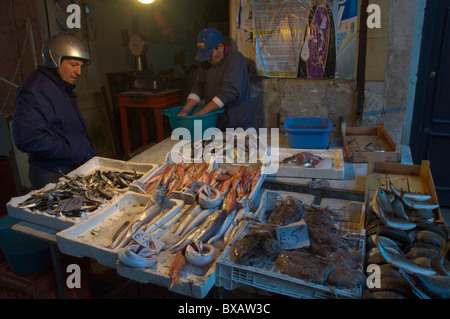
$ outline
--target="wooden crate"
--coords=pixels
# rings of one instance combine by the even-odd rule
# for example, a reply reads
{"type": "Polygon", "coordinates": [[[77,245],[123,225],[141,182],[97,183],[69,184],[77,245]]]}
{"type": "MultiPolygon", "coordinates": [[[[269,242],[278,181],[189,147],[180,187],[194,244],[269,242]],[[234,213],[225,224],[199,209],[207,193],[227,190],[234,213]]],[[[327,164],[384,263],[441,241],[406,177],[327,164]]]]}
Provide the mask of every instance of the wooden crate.
{"type": "Polygon", "coordinates": [[[341,128],[342,139],[344,151],[344,155],[347,162],[362,163],[368,162],[370,158],[374,158],[376,161],[380,162],[401,163],[401,146],[397,146],[384,128],[384,124],[379,122],[378,127],[347,127],[345,123],[342,123],[341,128]]]}
{"type": "MultiPolygon", "coordinates": [[[[365,198],[366,207],[368,207],[368,203],[372,200],[377,189],[379,187],[389,190],[389,181],[391,181],[395,188],[409,192],[424,193],[430,194],[432,196],[431,201],[433,203],[439,204],[430,168],[430,162],[425,160],[421,162],[421,165],[410,165],[395,163],[376,162],[376,161],[370,158],[367,168],[367,172],[365,198]]],[[[445,223],[439,207],[435,211],[437,223],[445,223]]]]}

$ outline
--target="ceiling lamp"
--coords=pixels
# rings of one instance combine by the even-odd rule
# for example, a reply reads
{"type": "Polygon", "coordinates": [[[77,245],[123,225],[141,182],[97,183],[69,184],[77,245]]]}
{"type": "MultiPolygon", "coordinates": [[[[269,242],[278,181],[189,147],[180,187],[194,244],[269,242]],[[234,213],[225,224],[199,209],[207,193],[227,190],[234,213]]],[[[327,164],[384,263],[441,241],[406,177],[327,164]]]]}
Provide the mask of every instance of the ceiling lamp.
{"type": "Polygon", "coordinates": [[[140,2],[144,4],[149,4],[154,2],[156,0],[137,0],[140,2]]]}

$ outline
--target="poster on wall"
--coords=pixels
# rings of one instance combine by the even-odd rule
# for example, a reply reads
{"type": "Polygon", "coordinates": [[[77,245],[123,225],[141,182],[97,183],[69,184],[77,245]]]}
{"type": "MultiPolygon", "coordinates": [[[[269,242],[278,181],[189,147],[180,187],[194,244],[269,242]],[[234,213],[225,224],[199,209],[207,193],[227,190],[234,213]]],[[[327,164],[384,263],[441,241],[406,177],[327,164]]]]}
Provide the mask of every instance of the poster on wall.
{"type": "Polygon", "coordinates": [[[257,75],[272,77],[286,77],[290,78],[301,77],[315,79],[337,78],[347,80],[355,79],[357,45],[356,44],[358,0],[236,0],[232,2],[235,20],[234,31],[237,48],[248,58],[255,61],[257,75]]]}
{"type": "Polygon", "coordinates": [[[341,0],[339,3],[339,25],[336,37],[336,77],[345,80],[354,80],[356,76],[357,47],[358,15],[358,0],[341,0]]]}

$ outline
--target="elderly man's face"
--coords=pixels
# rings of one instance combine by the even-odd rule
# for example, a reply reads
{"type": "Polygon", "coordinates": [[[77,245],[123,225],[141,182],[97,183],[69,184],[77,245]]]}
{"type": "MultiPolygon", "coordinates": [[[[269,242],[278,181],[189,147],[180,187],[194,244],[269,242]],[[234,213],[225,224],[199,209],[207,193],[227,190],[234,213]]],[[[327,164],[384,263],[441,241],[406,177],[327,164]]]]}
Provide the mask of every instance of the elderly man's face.
{"type": "Polygon", "coordinates": [[[67,82],[71,84],[75,84],[76,81],[79,76],[81,76],[81,70],[84,63],[83,61],[75,59],[66,59],[62,61],[61,65],[58,69],[58,71],[62,79],[67,82]]]}

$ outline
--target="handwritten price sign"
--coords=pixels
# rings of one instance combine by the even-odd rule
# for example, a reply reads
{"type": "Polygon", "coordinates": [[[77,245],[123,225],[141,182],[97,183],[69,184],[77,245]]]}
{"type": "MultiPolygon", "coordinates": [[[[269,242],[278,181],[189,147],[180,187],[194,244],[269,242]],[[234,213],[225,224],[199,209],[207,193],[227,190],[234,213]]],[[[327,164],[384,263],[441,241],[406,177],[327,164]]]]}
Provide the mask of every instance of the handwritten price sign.
{"type": "Polygon", "coordinates": [[[143,231],[139,231],[132,235],[133,240],[134,240],[139,244],[147,248],[151,249],[155,249],[157,253],[159,253],[165,245],[165,243],[155,238],[143,231]]]}
{"type": "Polygon", "coordinates": [[[290,249],[296,249],[304,247],[310,247],[310,242],[307,229],[307,225],[303,219],[301,221],[284,226],[279,227],[276,229],[277,237],[278,242],[281,249],[289,250],[290,249]]]}

